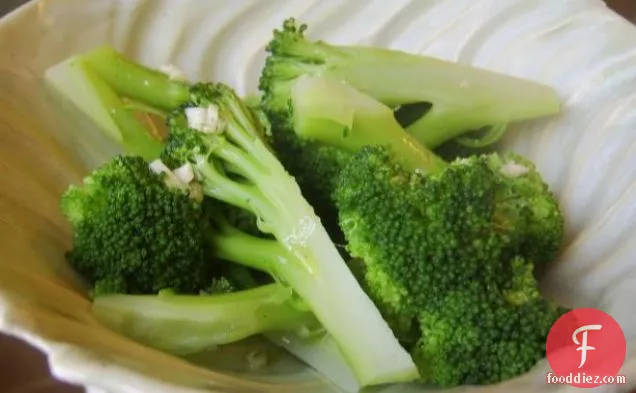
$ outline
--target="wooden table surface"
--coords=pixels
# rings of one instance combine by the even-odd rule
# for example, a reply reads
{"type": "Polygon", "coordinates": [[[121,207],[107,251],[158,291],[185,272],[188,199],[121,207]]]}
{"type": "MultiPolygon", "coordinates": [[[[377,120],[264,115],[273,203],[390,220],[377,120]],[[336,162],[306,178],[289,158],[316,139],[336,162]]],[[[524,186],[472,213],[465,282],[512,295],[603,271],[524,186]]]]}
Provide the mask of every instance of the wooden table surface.
{"type": "MultiPolygon", "coordinates": [[[[50,376],[44,356],[35,349],[15,339],[0,334],[0,368],[2,375],[0,379],[0,391],[7,393],[81,393],[82,389],[54,381],[50,376]]],[[[618,12],[622,14],[627,18],[636,22],[636,0],[607,0],[606,2],[618,12]]],[[[25,0],[0,0],[0,17],[26,2],[25,0]]]]}

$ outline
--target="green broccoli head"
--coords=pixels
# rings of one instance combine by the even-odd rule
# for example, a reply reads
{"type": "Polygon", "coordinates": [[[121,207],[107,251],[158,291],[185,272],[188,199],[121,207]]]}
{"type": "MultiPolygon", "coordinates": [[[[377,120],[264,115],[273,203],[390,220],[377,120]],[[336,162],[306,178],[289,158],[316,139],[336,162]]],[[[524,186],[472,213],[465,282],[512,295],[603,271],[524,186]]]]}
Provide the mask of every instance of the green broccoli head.
{"type": "Polygon", "coordinates": [[[95,295],[115,292],[136,294],[153,293],[166,288],[185,293],[196,293],[210,282],[210,269],[204,257],[205,251],[202,227],[205,222],[201,204],[191,198],[188,189],[168,186],[164,176],[155,173],[141,157],[131,156],[117,156],[85,178],[83,186],[71,186],[61,198],[61,210],[71,224],[74,234],[73,248],[66,254],[70,264],[95,287],[93,291],[95,295]]]}
{"type": "MultiPolygon", "coordinates": [[[[291,18],[284,21],[281,29],[274,29],[273,38],[266,47],[266,51],[270,53],[267,59],[259,81],[259,88],[263,94],[263,106],[268,113],[278,120],[287,119],[286,113],[289,109],[292,88],[296,79],[303,75],[314,75],[319,73],[331,56],[329,46],[324,46],[325,51],[320,50],[323,46],[322,42],[315,43],[304,38],[307,25],[298,23],[295,19],[291,18]]],[[[333,56],[338,52],[334,51],[333,56]]]]}
{"type": "Polygon", "coordinates": [[[526,225],[522,232],[520,240],[523,254],[533,261],[538,267],[542,268],[553,260],[559,250],[564,233],[564,218],[557,200],[534,165],[531,161],[515,153],[508,153],[504,155],[493,154],[483,155],[489,159],[490,167],[504,185],[501,189],[500,199],[506,202],[498,205],[500,209],[499,214],[505,216],[522,215],[526,225]]]}
{"type": "MultiPolygon", "coordinates": [[[[546,205],[552,208],[551,214],[559,215],[556,203],[548,203],[551,197],[537,174],[519,169],[511,177],[510,157],[483,155],[454,161],[441,171],[429,174],[403,169],[390,149],[369,145],[357,152],[341,173],[334,197],[340,213],[340,224],[347,238],[349,253],[365,262],[365,287],[405,345],[410,349],[423,377],[440,385],[448,386],[470,383],[491,383],[519,374],[531,368],[544,354],[544,344],[549,328],[562,313],[559,309],[540,295],[534,272],[534,256],[548,257],[548,250],[532,251],[527,239],[538,236],[537,226],[559,225],[560,219],[546,220],[546,205]],[[415,344],[412,338],[414,325],[420,338],[415,344]]],[[[561,231],[555,229],[542,232],[543,244],[559,244],[561,231]]]]}
{"type": "Polygon", "coordinates": [[[419,342],[411,348],[411,353],[430,380],[440,386],[454,386],[460,384],[482,384],[495,383],[515,377],[531,369],[545,354],[545,341],[552,325],[566,310],[543,298],[538,290],[538,285],[533,273],[533,263],[520,257],[516,257],[503,265],[507,282],[498,288],[483,282],[474,281],[443,296],[436,307],[423,309],[417,316],[422,334],[419,342]]]}

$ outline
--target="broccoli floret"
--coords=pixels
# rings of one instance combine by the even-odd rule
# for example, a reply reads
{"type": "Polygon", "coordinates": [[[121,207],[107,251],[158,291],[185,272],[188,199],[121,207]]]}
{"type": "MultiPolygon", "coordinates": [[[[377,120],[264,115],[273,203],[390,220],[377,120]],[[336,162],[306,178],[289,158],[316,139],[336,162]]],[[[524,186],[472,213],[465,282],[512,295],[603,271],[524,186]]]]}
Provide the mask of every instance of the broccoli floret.
{"type": "MultiPolygon", "coordinates": [[[[335,196],[350,253],[366,262],[365,280],[373,299],[381,306],[390,322],[400,318],[395,330],[401,333],[408,327],[408,335],[402,342],[411,342],[413,325],[405,325],[407,320],[419,325],[421,339],[411,348],[423,378],[444,386],[497,382],[529,370],[544,354],[545,339],[551,326],[561,314],[561,310],[540,296],[533,275],[534,261],[523,259],[529,257],[526,246],[532,239],[531,223],[538,222],[532,211],[531,201],[540,197],[524,194],[491,167],[492,156],[481,156],[455,162],[438,174],[423,175],[398,167],[396,158],[380,147],[368,147],[362,149],[343,171],[335,196]],[[505,349],[515,349],[513,358],[492,349],[505,345],[505,349]],[[517,283],[527,285],[520,290],[517,283]]],[[[552,223],[544,221],[548,229],[552,223]]]]}
{"type": "Polygon", "coordinates": [[[108,327],[141,343],[177,355],[185,355],[211,349],[221,345],[238,341],[248,337],[269,332],[321,329],[312,313],[297,306],[297,300],[291,289],[281,284],[271,284],[234,292],[224,292],[224,285],[232,285],[226,281],[214,290],[222,290],[209,295],[180,295],[168,290],[161,291],[158,295],[127,295],[119,294],[99,297],[93,303],[92,310],[94,315],[108,327]]]}
{"type": "Polygon", "coordinates": [[[439,302],[438,307],[423,309],[416,317],[422,332],[420,341],[412,347],[411,352],[423,375],[429,376],[429,380],[440,386],[454,386],[460,384],[484,384],[495,383],[521,375],[538,363],[545,356],[545,340],[552,325],[566,310],[544,299],[538,294],[536,282],[531,271],[532,263],[516,257],[511,263],[513,267],[522,268],[521,272],[510,271],[511,276],[506,279],[528,278],[524,301],[511,301],[505,295],[486,287],[490,282],[473,281],[446,294],[439,302]],[[523,271],[528,271],[524,277],[523,271]]]}
{"type": "Polygon", "coordinates": [[[190,101],[170,114],[168,120],[170,135],[163,157],[168,161],[192,165],[206,196],[249,211],[257,217],[259,230],[273,236],[274,240],[252,237],[249,242],[243,237],[248,235],[233,230],[227,231],[219,224],[221,236],[214,236],[216,251],[220,257],[268,272],[278,280],[292,288],[306,303],[325,329],[335,340],[362,385],[411,380],[419,377],[411,358],[398,343],[389,327],[350,271],[312,208],[302,195],[297,184],[274,155],[266,141],[264,127],[253,112],[236,94],[231,88],[223,84],[197,83],[190,88],[190,101]]]}
{"type": "Polygon", "coordinates": [[[334,45],[319,40],[313,41],[304,36],[307,26],[292,19],[287,19],[280,30],[274,30],[274,36],[267,48],[269,54],[259,84],[263,97],[263,107],[276,123],[285,118],[288,111],[292,87],[297,78],[304,75],[332,77],[344,82],[378,100],[393,109],[400,109],[405,106],[427,104],[427,109],[422,117],[412,122],[407,129],[421,143],[429,148],[434,148],[445,142],[463,134],[489,126],[502,127],[509,123],[558,113],[560,106],[557,94],[550,87],[533,82],[449,61],[382,48],[347,45],[334,45]]]}
{"type": "MultiPolygon", "coordinates": [[[[518,266],[512,271],[510,261],[537,255],[530,245],[534,235],[532,224],[543,223],[547,229],[561,228],[560,220],[551,222],[533,214],[531,200],[546,203],[551,194],[524,194],[525,189],[515,187],[516,178],[508,178],[493,167],[493,156],[479,156],[454,162],[438,174],[422,175],[400,166],[397,158],[384,147],[363,147],[343,171],[335,196],[350,253],[365,262],[365,287],[381,308],[402,342],[413,345],[413,325],[420,322],[422,313],[434,315],[448,308],[444,294],[465,289],[473,281],[481,286],[474,293],[474,305],[464,304],[465,309],[454,314],[455,321],[463,328],[461,313],[473,308],[498,310],[497,298],[516,304],[523,304],[525,300],[537,298],[538,290],[533,276],[535,261],[520,259],[527,271],[518,266]],[[494,288],[492,302],[485,296],[494,288]]],[[[559,314],[534,314],[533,319],[546,317],[554,322],[559,314]]],[[[551,256],[547,250],[537,250],[551,262],[557,252],[553,248],[551,256]]],[[[536,333],[544,336],[535,343],[545,343],[546,330],[536,333]]],[[[553,204],[554,214],[558,214],[558,208],[553,204]]],[[[420,326],[420,332],[431,332],[420,326]]],[[[443,323],[449,323],[452,318],[448,317],[443,323]]],[[[542,235],[552,237],[551,232],[542,235]]],[[[467,384],[475,381],[460,381],[467,384]]]]}
{"type": "Polygon", "coordinates": [[[192,199],[188,188],[173,187],[168,185],[165,177],[152,171],[144,159],[137,156],[117,156],[88,175],[81,186],[70,186],[61,199],[61,210],[71,224],[73,232],[73,248],[67,254],[69,263],[94,286],[94,295],[115,292],[136,294],[153,293],[168,287],[183,293],[196,293],[210,282],[212,271],[205,257],[205,241],[203,236],[206,219],[200,202],[192,199]]]}
{"type": "Polygon", "coordinates": [[[485,154],[446,162],[421,145],[397,123],[390,108],[344,83],[326,77],[302,77],[292,88],[291,94],[295,112],[295,129],[297,133],[352,152],[352,157],[340,173],[334,197],[349,253],[364,263],[364,287],[376,303],[404,346],[410,349],[424,379],[444,386],[494,382],[526,371],[544,356],[544,345],[550,325],[562,314],[562,309],[540,296],[535,276],[535,267],[554,260],[563,235],[563,221],[558,204],[532,163],[515,154],[485,154]],[[503,352],[516,347],[515,356],[503,352]],[[537,250],[536,243],[545,248],[537,250]]]}
{"type": "MultiPolygon", "coordinates": [[[[255,272],[240,266],[212,260],[223,257],[213,248],[216,243],[213,217],[226,217],[227,228],[242,234],[241,229],[256,227],[246,220],[247,215],[234,207],[201,199],[200,186],[196,182],[184,183],[166,168],[162,173],[150,168],[158,162],[148,164],[139,156],[117,156],[111,161],[97,169],[86,178],[82,187],[70,186],[61,199],[62,210],[72,226],[74,235],[73,249],[67,253],[70,264],[92,284],[91,298],[109,294],[151,294],[168,288],[179,293],[211,293],[228,292],[255,286],[254,278],[255,272]]],[[[242,238],[249,242],[253,236],[246,233],[242,238]]]]}

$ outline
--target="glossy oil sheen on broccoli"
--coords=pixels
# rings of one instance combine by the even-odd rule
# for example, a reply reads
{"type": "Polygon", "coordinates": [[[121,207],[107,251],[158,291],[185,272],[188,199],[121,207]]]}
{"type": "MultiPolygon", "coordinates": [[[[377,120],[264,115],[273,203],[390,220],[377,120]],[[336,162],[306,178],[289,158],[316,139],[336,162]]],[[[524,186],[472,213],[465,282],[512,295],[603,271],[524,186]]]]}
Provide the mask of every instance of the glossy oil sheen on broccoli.
{"type": "Polygon", "coordinates": [[[161,175],[153,172],[140,156],[118,156],[96,170],[85,178],[82,186],[71,186],[61,198],[61,209],[73,228],[73,249],[67,253],[71,265],[94,285],[94,295],[105,293],[154,293],[167,287],[183,293],[196,293],[211,280],[211,269],[205,258],[204,235],[205,219],[200,203],[192,199],[186,189],[168,186],[161,175]]]}
{"type": "Polygon", "coordinates": [[[558,250],[563,232],[563,219],[556,201],[532,163],[514,154],[492,154],[475,156],[447,163],[423,147],[398,125],[387,106],[337,80],[323,77],[305,77],[292,86],[292,102],[295,109],[295,132],[353,152],[353,157],[340,173],[334,197],[350,254],[364,264],[364,287],[378,305],[405,347],[410,349],[424,379],[443,386],[491,383],[522,374],[543,358],[546,335],[563,310],[540,295],[534,269],[553,260],[558,250]]]}

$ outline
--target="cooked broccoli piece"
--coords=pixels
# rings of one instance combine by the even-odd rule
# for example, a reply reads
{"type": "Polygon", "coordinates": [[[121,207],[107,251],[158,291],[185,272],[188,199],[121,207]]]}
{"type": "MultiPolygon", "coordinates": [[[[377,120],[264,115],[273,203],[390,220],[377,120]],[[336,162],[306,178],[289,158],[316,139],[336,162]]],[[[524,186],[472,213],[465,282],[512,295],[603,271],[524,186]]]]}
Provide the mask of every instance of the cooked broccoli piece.
{"type": "MultiPolygon", "coordinates": [[[[320,326],[311,312],[303,309],[302,302],[298,303],[291,289],[281,284],[270,284],[236,292],[218,292],[208,295],[187,295],[175,294],[169,290],[160,291],[158,295],[130,295],[118,294],[98,297],[93,303],[92,311],[106,326],[143,344],[177,355],[186,355],[211,349],[220,345],[235,342],[259,334],[284,330],[289,331],[320,330],[320,326]]],[[[232,285],[225,281],[225,285],[232,285]]]]}
{"type": "MultiPolygon", "coordinates": [[[[352,274],[312,208],[304,199],[297,184],[273,154],[265,139],[267,124],[226,85],[201,83],[191,85],[176,81],[166,84],[164,79],[152,89],[142,93],[136,89],[148,87],[145,83],[158,75],[109,49],[101,49],[76,57],[75,61],[87,65],[85,69],[106,85],[119,97],[133,97],[137,108],[167,116],[166,123],[169,127],[168,143],[159,156],[169,167],[192,167],[195,182],[202,185],[206,199],[219,201],[247,211],[256,217],[258,229],[266,236],[252,236],[232,225],[227,231],[227,218],[213,213],[216,235],[204,234],[217,257],[270,273],[276,281],[291,288],[314,314],[328,334],[322,338],[335,345],[360,386],[412,380],[419,378],[417,369],[407,351],[402,348],[378,310],[352,274]],[[90,63],[83,56],[91,57],[90,63]]],[[[103,101],[87,97],[103,120],[112,126],[108,108],[103,101]]],[[[113,126],[117,135],[137,132],[140,128],[121,121],[113,126]]],[[[71,74],[78,71],[67,63],[60,68],[71,74]]],[[[132,145],[127,148],[138,151],[148,147],[132,145]]],[[[50,73],[53,79],[65,72],[50,73]]],[[[326,377],[336,380],[340,377],[333,374],[326,377]]],[[[320,344],[312,354],[320,352],[320,344]]],[[[144,144],[140,137],[136,143],[144,144]]]]}
{"type": "Polygon", "coordinates": [[[280,246],[273,240],[266,240],[243,233],[224,217],[227,211],[220,203],[202,203],[197,183],[182,182],[174,173],[164,170],[154,162],[149,164],[139,156],[117,156],[85,178],[83,186],[71,186],[61,198],[61,207],[74,230],[74,248],[67,254],[70,264],[93,285],[91,292],[95,316],[107,326],[144,344],[176,354],[199,352],[215,346],[234,342],[252,335],[280,330],[293,335],[295,331],[322,330],[311,314],[298,299],[293,302],[291,289],[275,284],[259,286],[251,271],[243,266],[211,260],[229,257],[247,265],[268,255],[251,248],[259,242],[280,246]]]}
{"type": "MultiPolygon", "coordinates": [[[[69,263],[92,284],[91,298],[109,294],[152,294],[168,288],[180,293],[211,293],[228,292],[255,286],[254,272],[241,266],[215,261],[223,256],[213,248],[217,242],[213,217],[226,217],[227,227],[240,233],[241,226],[249,226],[235,218],[240,212],[230,206],[201,200],[200,186],[196,182],[184,183],[157,161],[149,164],[139,156],[118,156],[86,176],[83,186],[70,186],[61,199],[62,211],[72,226],[74,237],[73,249],[67,253],[69,263]]],[[[245,234],[248,244],[252,236],[245,234]]]]}
{"type": "Polygon", "coordinates": [[[278,121],[288,112],[292,86],[298,77],[305,75],[332,77],[346,83],[380,101],[393,109],[402,109],[406,106],[426,105],[423,116],[411,122],[407,129],[421,143],[429,148],[434,148],[445,142],[463,134],[489,126],[499,129],[509,123],[558,113],[560,105],[556,92],[548,86],[454,62],[382,48],[347,45],[334,45],[319,40],[313,41],[304,36],[307,26],[292,19],[287,19],[280,30],[275,30],[273,39],[266,48],[270,52],[259,83],[263,96],[263,108],[278,121]]]}
{"type": "Polygon", "coordinates": [[[137,294],[152,293],[168,288],[184,293],[196,293],[210,282],[213,272],[206,258],[204,231],[206,220],[200,201],[193,199],[189,187],[177,187],[169,184],[169,178],[154,172],[143,158],[136,156],[117,156],[88,175],[81,186],[71,185],[61,197],[61,210],[72,226],[73,232],[73,248],[67,254],[69,263],[94,286],[93,296],[113,292],[137,294]]]}
{"type": "Polygon", "coordinates": [[[303,197],[297,184],[274,155],[265,141],[264,128],[252,110],[225,84],[197,83],[190,88],[190,101],[170,114],[168,118],[170,136],[162,158],[166,161],[191,164],[206,196],[255,213],[260,231],[273,235],[275,240],[251,238],[250,247],[237,231],[224,231],[225,226],[219,225],[221,236],[215,236],[215,247],[220,257],[268,272],[278,280],[292,288],[307,304],[325,329],[335,340],[362,385],[412,380],[419,377],[410,356],[398,343],[389,327],[348,268],[312,208],[303,197]]]}
{"type": "Polygon", "coordinates": [[[490,384],[516,377],[530,370],[545,356],[545,343],[548,332],[556,320],[567,310],[545,299],[538,293],[537,286],[532,270],[532,262],[516,257],[508,265],[498,269],[504,277],[501,284],[504,289],[494,290],[487,284],[493,284],[493,280],[484,281],[479,277],[453,289],[436,298],[436,305],[424,308],[417,315],[417,321],[422,333],[420,341],[412,347],[412,355],[417,362],[423,375],[438,385],[447,387],[463,384],[490,384]],[[504,280],[522,281],[524,286],[507,290],[511,283],[504,280]]]}
{"type": "Polygon", "coordinates": [[[147,123],[138,115],[150,113],[161,118],[165,116],[166,112],[187,101],[189,92],[186,83],[172,80],[168,75],[130,61],[112,47],[104,46],[72,57],[48,69],[45,74],[45,81],[60,93],[99,126],[103,132],[119,144],[127,154],[140,156],[147,160],[152,160],[158,157],[163,147],[162,135],[153,135],[148,129],[147,123]]]}
{"type": "Polygon", "coordinates": [[[334,196],[349,252],[364,263],[364,287],[380,308],[405,347],[410,349],[423,379],[445,386],[496,382],[526,371],[544,356],[544,344],[550,326],[564,310],[540,296],[534,272],[535,267],[548,263],[556,256],[563,235],[563,220],[558,204],[532,163],[515,154],[487,154],[446,162],[421,145],[397,123],[390,108],[346,84],[327,77],[302,77],[291,89],[295,129],[299,134],[352,152],[353,156],[340,173],[334,196]]]}
{"type": "Polygon", "coordinates": [[[438,59],[380,48],[332,45],[323,41],[312,41],[305,36],[307,26],[292,19],[287,19],[280,30],[275,30],[273,38],[267,47],[268,57],[259,82],[259,88],[262,93],[262,108],[270,119],[272,145],[285,166],[296,178],[304,194],[323,219],[335,241],[341,241],[343,236],[337,227],[337,212],[331,199],[338,173],[350,158],[348,153],[333,146],[323,144],[309,136],[294,133],[292,119],[295,106],[290,104],[293,84],[302,76],[326,76],[343,81],[395,109],[395,117],[408,124],[407,130],[421,143],[430,148],[435,148],[450,140],[473,147],[493,144],[504,134],[507,123],[558,113],[559,105],[555,92],[546,86],[500,74],[438,59]],[[475,137],[473,130],[488,129],[485,135],[475,137]]]}

